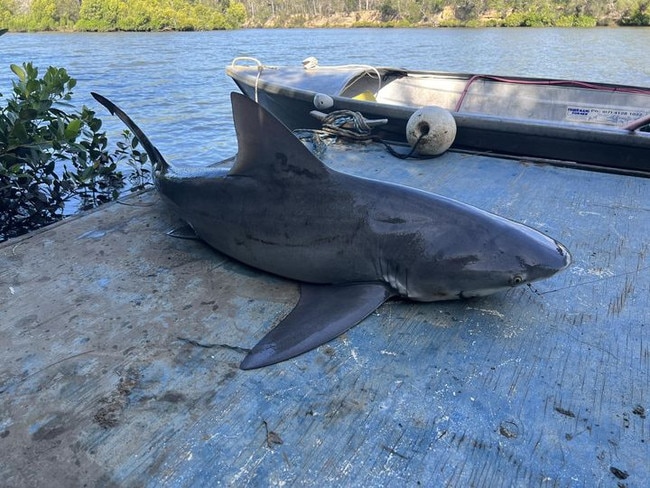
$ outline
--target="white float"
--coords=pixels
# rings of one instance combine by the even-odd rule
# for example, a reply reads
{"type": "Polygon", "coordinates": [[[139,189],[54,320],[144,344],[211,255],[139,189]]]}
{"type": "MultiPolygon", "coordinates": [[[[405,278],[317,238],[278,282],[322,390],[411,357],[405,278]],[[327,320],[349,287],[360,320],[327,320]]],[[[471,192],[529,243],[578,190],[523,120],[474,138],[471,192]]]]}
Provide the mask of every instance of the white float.
{"type": "Polygon", "coordinates": [[[406,129],[407,142],[413,147],[417,143],[416,151],[420,154],[428,156],[434,156],[444,153],[453,143],[457,133],[457,129],[454,117],[448,110],[435,106],[426,106],[414,112],[407,122],[406,129]]]}
{"type": "Polygon", "coordinates": [[[328,95],[320,93],[317,93],[314,97],[313,103],[316,108],[322,110],[331,108],[334,104],[333,98],[328,95]]]}

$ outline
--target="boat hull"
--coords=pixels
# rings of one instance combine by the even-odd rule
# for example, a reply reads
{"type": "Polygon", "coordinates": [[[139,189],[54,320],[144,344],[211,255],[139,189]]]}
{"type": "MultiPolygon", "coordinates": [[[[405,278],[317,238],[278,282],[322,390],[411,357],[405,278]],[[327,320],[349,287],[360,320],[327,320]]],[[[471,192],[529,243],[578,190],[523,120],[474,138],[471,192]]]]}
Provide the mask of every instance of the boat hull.
{"type": "MultiPolygon", "coordinates": [[[[574,123],[536,118],[525,118],[474,112],[452,111],[457,125],[457,135],[452,148],[460,150],[550,160],[569,165],[586,165],[593,169],[650,174],[650,134],[641,130],[630,131],[619,126],[574,123]]],[[[386,141],[396,143],[406,143],[406,123],[418,107],[361,100],[335,94],[348,91],[356,76],[350,75],[346,78],[331,75],[328,83],[326,72],[319,83],[313,83],[314,73],[306,73],[301,80],[298,72],[294,70],[283,79],[280,67],[266,80],[263,70],[259,76],[253,76],[249,69],[231,65],[226,70],[243,93],[256,100],[292,129],[320,129],[320,123],[308,114],[314,109],[314,96],[318,93],[325,93],[333,99],[333,109],[358,111],[369,119],[388,118],[388,123],[374,129],[373,134],[386,141]]],[[[645,94],[634,94],[633,103],[644,103],[645,94]]],[[[642,115],[650,112],[650,105],[635,110],[642,115]]],[[[650,90],[648,90],[648,103],[650,104],[650,90]]]]}

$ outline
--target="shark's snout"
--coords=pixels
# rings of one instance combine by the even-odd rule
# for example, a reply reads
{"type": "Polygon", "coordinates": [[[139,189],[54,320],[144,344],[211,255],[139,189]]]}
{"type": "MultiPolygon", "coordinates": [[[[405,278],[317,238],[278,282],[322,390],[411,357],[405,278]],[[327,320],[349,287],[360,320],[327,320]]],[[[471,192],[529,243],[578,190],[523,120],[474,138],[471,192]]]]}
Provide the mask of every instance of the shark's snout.
{"type": "Polygon", "coordinates": [[[554,275],[565,269],[570,265],[572,260],[571,255],[567,247],[554,239],[546,238],[550,241],[547,246],[542,246],[528,256],[527,264],[526,277],[522,284],[549,278],[554,275]]]}
{"type": "Polygon", "coordinates": [[[562,244],[556,241],[557,249],[558,253],[563,259],[561,267],[558,268],[558,271],[565,269],[571,264],[572,260],[571,254],[567,248],[562,244]]]}

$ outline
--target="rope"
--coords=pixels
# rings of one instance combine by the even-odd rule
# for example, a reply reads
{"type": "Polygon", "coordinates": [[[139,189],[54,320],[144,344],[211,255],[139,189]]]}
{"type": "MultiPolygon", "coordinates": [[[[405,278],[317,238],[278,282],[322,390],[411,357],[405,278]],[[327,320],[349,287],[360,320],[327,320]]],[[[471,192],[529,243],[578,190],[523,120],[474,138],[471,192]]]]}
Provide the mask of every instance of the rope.
{"type": "Polygon", "coordinates": [[[385,141],[371,134],[372,130],[361,113],[348,110],[340,110],[329,113],[323,120],[323,131],[334,136],[338,136],[357,141],[366,141],[370,140],[382,143],[391,155],[400,159],[406,159],[410,158],[421,159],[428,159],[433,156],[425,156],[416,154],[419,145],[426,134],[421,134],[408,153],[403,153],[399,152],[385,141]]]}
{"type": "Polygon", "coordinates": [[[350,139],[360,141],[372,139],[371,129],[366,122],[365,119],[361,113],[348,110],[338,110],[330,113],[322,120],[323,130],[328,133],[350,139]]]}
{"type": "Polygon", "coordinates": [[[401,153],[397,151],[385,141],[378,138],[377,137],[376,141],[382,143],[391,155],[397,158],[402,159],[407,159],[411,158],[416,159],[430,159],[435,156],[429,156],[416,154],[417,148],[420,143],[426,134],[421,134],[411,149],[408,153],[401,153]]]}
{"type": "Polygon", "coordinates": [[[416,159],[429,159],[434,156],[417,155],[417,148],[426,134],[421,134],[408,153],[399,152],[388,143],[380,138],[371,134],[371,129],[366,122],[364,117],[358,112],[346,110],[340,110],[329,113],[322,121],[323,125],[322,130],[304,129],[297,129],[293,131],[296,136],[304,142],[310,142],[312,146],[312,151],[317,157],[322,158],[327,148],[328,140],[334,140],[340,137],[358,142],[371,141],[381,143],[392,156],[403,160],[411,158],[416,159]]]}
{"type": "Polygon", "coordinates": [[[312,153],[320,159],[323,158],[327,148],[328,139],[334,139],[337,137],[323,131],[308,129],[297,129],[292,132],[304,143],[311,143],[312,149],[312,153]]]}
{"type": "Polygon", "coordinates": [[[576,87],[600,91],[621,92],[646,95],[650,94],[650,90],[642,87],[610,86],[587,82],[571,80],[554,80],[532,79],[522,79],[488,75],[477,74],[469,78],[454,109],[455,112],[459,112],[472,84],[478,80],[483,80],[514,84],[525,85],[565,86],[572,87],[576,87]]]}
{"type": "Polygon", "coordinates": [[[355,69],[364,69],[369,77],[376,77],[378,83],[377,92],[382,89],[382,75],[378,68],[371,65],[360,64],[335,65],[331,66],[327,65],[323,66],[320,65],[318,59],[315,57],[311,56],[305,59],[304,59],[302,63],[305,70],[311,70],[323,68],[328,69],[342,70],[355,69]]]}
{"type": "Polygon", "coordinates": [[[251,57],[242,56],[242,57],[235,57],[231,63],[231,67],[234,68],[238,63],[242,61],[246,61],[254,63],[257,67],[257,74],[255,82],[254,91],[254,99],[256,103],[259,103],[258,96],[258,90],[260,78],[263,71],[265,67],[262,62],[255,58],[251,57]]]}

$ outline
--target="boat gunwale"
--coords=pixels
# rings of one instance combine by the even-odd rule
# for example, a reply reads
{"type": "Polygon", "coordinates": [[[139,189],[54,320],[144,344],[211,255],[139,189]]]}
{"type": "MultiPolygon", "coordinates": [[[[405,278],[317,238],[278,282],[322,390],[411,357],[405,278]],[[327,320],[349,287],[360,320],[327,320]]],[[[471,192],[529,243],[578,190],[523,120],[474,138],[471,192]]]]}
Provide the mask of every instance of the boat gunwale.
{"type": "MultiPolygon", "coordinates": [[[[566,129],[581,128],[591,132],[595,131],[604,133],[611,132],[616,132],[627,135],[633,134],[650,139],[650,133],[645,133],[638,127],[634,130],[626,129],[627,123],[625,126],[591,125],[563,121],[528,118],[500,116],[473,111],[466,111],[450,110],[457,122],[465,115],[476,119],[489,120],[497,119],[502,122],[509,122],[514,125],[518,123],[522,126],[538,124],[552,126],[559,126],[566,129]]],[[[225,73],[236,81],[243,78],[253,79],[254,84],[247,84],[257,90],[264,89],[270,93],[295,98],[312,103],[316,91],[292,87],[251,75],[247,73],[243,77],[239,66],[228,66],[225,73]]],[[[422,106],[404,104],[400,105],[384,103],[385,102],[356,99],[338,94],[326,94],[336,101],[340,101],[355,107],[354,110],[362,112],[371,107],[376,107],[381,110],[374,109],[370,112],[379,112],[388,114],[395,112],[412,113],[422,106]]],[[[363,72],[349,78],[341,92],[345,91],[358,77],[368,73],[363,72]]],[[[610,86],[616,87],[637,88],[633,86],[621,85],[599,84],[604,87],[610,86]]],[[[650,89],[639,88],[646,91],[639,94],[650,96],[650,89]]],[[[520,80],[544,80],[540,78],[527,78],[521,77],[520,80]]],[[[612,90],[617,92],[638,94],[636,93],[618,90],[612,90]]],[[[563,80],[567,83],[584,83],[575,81],[563,80]]],[[[484,77],[492,75],[468,75],[470,77],[477,76],[484,77]]],[[[593,83],[594,87],[584,89],[596,89],[597,83],[593,83]]],[[[385,69],[393,71],[389,68],[376,68],[380,70],[385,69]]],[[[399,72],[399,68],[394,71],[399,72]]],[[[416,71],[408,71],[412,73],[416,71]]]]}

